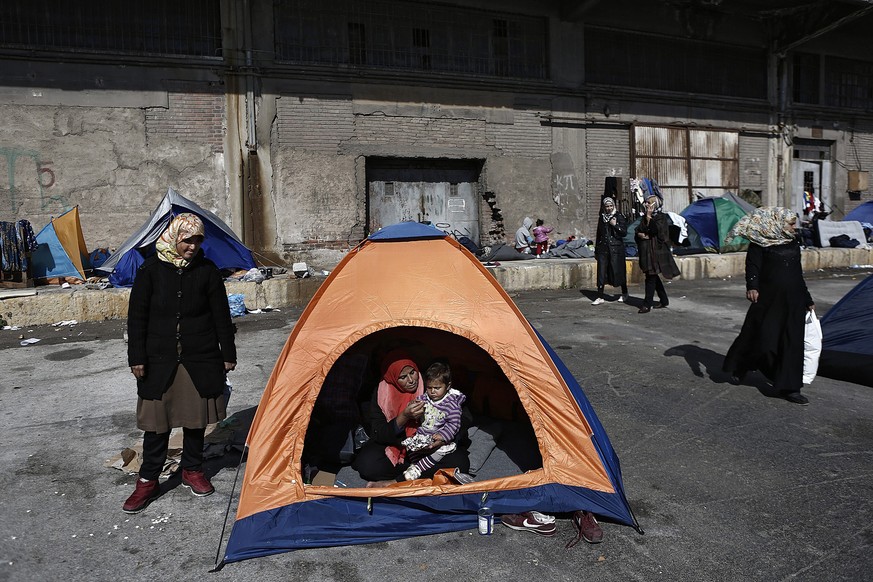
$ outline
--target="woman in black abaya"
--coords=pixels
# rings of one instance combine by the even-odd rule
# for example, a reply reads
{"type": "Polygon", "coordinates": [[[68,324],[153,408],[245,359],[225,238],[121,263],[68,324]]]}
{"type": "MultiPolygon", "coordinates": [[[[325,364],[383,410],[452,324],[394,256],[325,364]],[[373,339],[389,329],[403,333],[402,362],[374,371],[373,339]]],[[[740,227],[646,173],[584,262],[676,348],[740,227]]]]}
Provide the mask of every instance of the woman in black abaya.
{"type": "Polygon", "coordinates": [[[748,371],[759,370],[769,379],[780,396],[793,403],[807,405],[809,400],[800,393],[803,383],[804,326],[806,314],[815,307],[803,277],[799,245],[795,238],[796,214],[785,208],[760,208],[740,220],[731,231],[726,240],[740,235],[751,241],[746,258],[746,297],[751,303],[740,333],[733,343],[726,356],[723,369],[739,382],[748,371]]]}

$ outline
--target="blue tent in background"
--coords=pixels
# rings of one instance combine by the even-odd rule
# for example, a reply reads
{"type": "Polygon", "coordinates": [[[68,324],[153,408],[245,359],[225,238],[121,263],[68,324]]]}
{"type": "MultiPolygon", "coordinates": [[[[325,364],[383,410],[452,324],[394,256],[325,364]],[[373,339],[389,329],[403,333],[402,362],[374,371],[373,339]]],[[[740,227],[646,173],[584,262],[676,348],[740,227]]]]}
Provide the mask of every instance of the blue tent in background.
{"type": "Polygon", "coordinates": [[[818,375],[873,387],[873,274],[858,284],[855,288],[848,293],[821,318],[823,336],[822,351],[819,362],[818,375]]]}
{"type": "Polygon", "coordinates": [[[251,252],[219,217],[169,188],[166,194],[147,222],[121,245],[97,270],[109,273],[109,282],[116,287],[132,287],[137,269],[146,257],[154,253],[154,243],[166,229],[173,217],[186,212],[198,215],[203,221],[205,228],[205,239],[202,248],[204,255],[215,263],[219,269],[248,270],[256,266],[251,252]]]}
{"type": "Polygon", "coordinates": [[[846,215],[842,220],[845,221],[857,221],[863,223],[873,224],[873,199],[858,206],[846,215]]]}
{"type": "Polygon", "coordinates": [[[701,246],[713,252],[722,253],[747,250],[748,241],[740,237],[735,237],[729,244],[724,244],[724,240],[730,230],[739,220],[754,208],[731,192],[719,197],[710,197],[697,200],[684,209],[680,214],[699,236],[701,246]]]}

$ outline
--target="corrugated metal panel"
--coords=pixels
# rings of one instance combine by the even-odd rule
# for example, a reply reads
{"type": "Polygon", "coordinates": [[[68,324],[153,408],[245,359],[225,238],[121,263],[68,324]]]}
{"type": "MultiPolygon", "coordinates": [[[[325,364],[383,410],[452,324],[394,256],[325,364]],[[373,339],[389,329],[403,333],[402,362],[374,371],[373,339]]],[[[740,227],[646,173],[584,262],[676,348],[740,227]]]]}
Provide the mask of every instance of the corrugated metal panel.
{"type": "Polygon", "coordinates": [[[735,192],[739,185],[738,172],[738,166],[735,160],[698,160],[691,160],[691,168],[692,188],[716,187],[717,188],[728,189],[735,192]]]}
{"type": "Polygon", "coordinates": [[[666,188],[662,187],[661,191],[664,197],[664,209],[673,212],[678,212],[688,206],[687,197],[687,187],[679,188],[666,188]]]}
{"type": "Polygon", "coordinates": [[[665,196],[665,210],[679,212],[689,204],[693,193],[699,191],[708,196],[716,196],[728,191],[739,191],[739,133],[734,131],[696,129],[676,127],[635,126],[634,133],[635,150],[634,155],[636,177],[648,177],[657,181],[665,196]]]}
{"type": "Polygon", "coordinates": [[[687,191],[688,181],[688,164],[686,159],[654,159],[654,172],[644,177],[654,178],[661,187],[685,187],[687,191]]]}
{"type": "Polygon", "coordinates": [[[748,189],[759,191],[765,190],[767,186],[768,148],[768,138],[764,136],[757,136],[739,135],[739,150],[742,154],[739,160],[739,169],[740,183],[739,190],[748,189]]]}
{"type": "Polygon", "coordinates": [[[638,126],[635,137],[635,148],[638,156],[653,157],[686,158],[687,153],[687,132],[685,128],[638,126]]]}
{"type": "Polygon", "coordinates": [[[738,133],[730,131],[689,130],[690,146],[690,156],[694,158],[711,158],[735,160],[738,158],[738,133]]]}

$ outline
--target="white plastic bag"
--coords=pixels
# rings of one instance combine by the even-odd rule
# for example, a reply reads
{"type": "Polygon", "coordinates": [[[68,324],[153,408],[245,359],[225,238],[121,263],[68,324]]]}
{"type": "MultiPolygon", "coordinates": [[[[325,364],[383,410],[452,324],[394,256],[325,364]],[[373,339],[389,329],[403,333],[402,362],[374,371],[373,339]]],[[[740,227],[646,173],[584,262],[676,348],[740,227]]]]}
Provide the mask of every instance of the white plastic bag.
{"type": "Polygon", "coordinates": [[[822,347],[822,332],[820,323],[814,311],[808,311],[805,322],[804,343],[803,378],[803,384],[810,384],[816,376],[822,347]]]}

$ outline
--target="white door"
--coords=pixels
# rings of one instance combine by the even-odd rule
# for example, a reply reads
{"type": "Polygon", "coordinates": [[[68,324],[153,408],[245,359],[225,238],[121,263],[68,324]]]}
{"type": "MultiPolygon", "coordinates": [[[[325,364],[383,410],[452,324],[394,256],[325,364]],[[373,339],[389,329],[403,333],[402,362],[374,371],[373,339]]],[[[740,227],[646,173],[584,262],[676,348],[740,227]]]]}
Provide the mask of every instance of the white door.
{"type": "Polygon", "coordinates": [[[814,195],[817,203],[817,210],[820,209],[822,201],[829,205],[829,202],[824,200],[821,186],[822,182],[822,169],[821,162],[813,162],[796,160],[793,165],[792,184],[791,209],[800,215],[803,216],[806,205],[804,193],[809,192],[814,195]]]}

